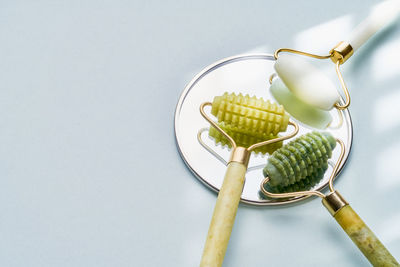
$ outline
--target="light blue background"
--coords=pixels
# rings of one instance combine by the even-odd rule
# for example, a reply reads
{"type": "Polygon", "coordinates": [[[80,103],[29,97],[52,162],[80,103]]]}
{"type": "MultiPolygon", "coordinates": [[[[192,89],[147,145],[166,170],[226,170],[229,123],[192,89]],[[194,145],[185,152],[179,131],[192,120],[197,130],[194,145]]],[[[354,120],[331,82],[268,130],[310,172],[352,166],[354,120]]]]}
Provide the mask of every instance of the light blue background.
{"type": "MultiPolygon", "coordinates": [[[[203,67],[221,58],[250,51],[272,52],[282,46],[306,49],[317,52],[329,50],[366,16],[371,5],[378,1],[223,1],[4,1],[0,2],[0,266],[194,266],[198,264],[216,196],[197,181],[181,160],[175,145],[173,123],[175,106],[186,83],[203,67]]],[[[399,163],[400,143],[400,26],[398,22],[360,49],[342,69],[353,98],[350,110],[354,121],[354,145],[350,159],[336,186],[398,259],[400,259],[400,167],[399,163]]],[[[224,266],[364,266],[368,263],[321,205],[320,200],[315,199],[293,207],[262,208],[240,205],[224,266]]]]}

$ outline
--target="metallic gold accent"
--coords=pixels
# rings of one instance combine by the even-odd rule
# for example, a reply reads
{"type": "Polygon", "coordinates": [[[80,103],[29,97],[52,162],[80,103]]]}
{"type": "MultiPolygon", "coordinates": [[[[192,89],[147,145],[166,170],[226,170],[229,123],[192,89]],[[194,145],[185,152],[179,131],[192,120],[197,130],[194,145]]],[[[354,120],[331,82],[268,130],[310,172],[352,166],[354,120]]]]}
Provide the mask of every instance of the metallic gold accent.
{"type": "Polygon", "coordinates": [[[276,50],[274,54],[275,59],[279,58],[278,57],[278,54],[282,52],[287,52],[302,55],[314,58],[321,59],[327,59],[331,57],[331,54],[327,55],[318,55],[305,52],[297,50],[286,48],[281,48],[277,50],[276,50]]]}
{"type": "Polygon", "coordinates": [[[318,191],[303,191],[284,193],[272,193],[266,190],[264,186],[265,186],[265,184],[269,182],[270,178],[268,177],[266,177],[261,183],[260,189],[262,193],[269,197],[274,198],[281,198],[298,197],[314,195],[319,197],[323,198],[326,196],[325,195],[318,191]]]}
{"type": "Polygon", "coordinates": [[[322,200],[323,205],[324,205],[332,216],[334,216],[340,209],[349,204],[339,193],[338,191],[333,191],[324,197],[322,200]]]}
{"type": "Polygon", "coordinates": [[[336,138],[336,142],[337,142],[340,144],[341,148],[341,152],[337,161],[331,174],[329,181],[329,189],[332,193],[333,192],[335,191],[333,187],[333,180],[337,173],[340,165],[343,160],[345,152],[345,146],[342,140],[336,138]]]}
{"type": "Polygon", "coordinates": [[[272,84],[273,80],[277,75],[278,74],[274,73],[269,77],[269,83],[272,84]]]}
{"type": "Polygon", "coordinates": [[[200,105],[200,112],[203,117],[215,128],[225,137],[228,139],[231,144],[233,149],[235,149],[237,145],[236,144],[232,137],[229,136],[225,131],[220,128],[216,122],[215,122],[205,113],[204,108],[206,106],[212,106],[212,103],[210,102],[205,102],[200,105]]]}
{"type": "Polygon", "coordinates": [[[298,133],[299,129],[299,127],[297,123],[290,121],[288,121],[288,124],[293,126],[294,128],[293,132],[287,135],[276,138],[269,140],[268,140],[251,145],[248,149],[250,151],[251,151],[262,146],[285,140],[293,137],[298,133]]]}
{"type": "Polygon", "coordinates": [[[340,63],[341,64],[342,64],[347,61],[347,59],[351,57],[352,56],[354,51],[352,47],[349,43],[342,41],[335,46],[335,47],[331,49],[329,53],[331,54],[331,60],[335,63],[339,61],[340,63]]]}
{"type": "Polygon", "coordinates": [[[351,101],[349,92],[345,83],[339,67],[341,63],[338,60],[336,63],[336,72],[340,81],[342,88],[345,94],[346,100],[345,104],[343,105],[338,104],[340,103],[336,103],[335,106],[336,108],[342,110],[348,108],[349,104],[350,106],[350,101],[351,101]]]}
{"type": "Polygon", "coordinates": [[[241,163],[247,167],[250,157],[251,151],[244,147],[240,147],[240,146],[233,149],[229,162],[236,162],[241,163]]]}

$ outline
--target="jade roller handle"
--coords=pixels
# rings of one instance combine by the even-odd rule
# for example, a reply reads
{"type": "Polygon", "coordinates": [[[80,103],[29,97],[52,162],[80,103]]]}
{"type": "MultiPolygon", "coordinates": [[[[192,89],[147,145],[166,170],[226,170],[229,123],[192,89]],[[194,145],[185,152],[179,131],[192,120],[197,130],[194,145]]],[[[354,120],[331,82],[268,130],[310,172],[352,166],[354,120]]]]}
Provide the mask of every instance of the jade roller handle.
{"type": "Polygon", "coordinates": [[[225,255],[231,233],[244,184],[245,176],[247,167],[242,163],[232,161],[229,164],[224,179],[223,184],[220,190],[214,210],[207,237],[200,265],[202,267],[217,267],[221,266],[225,255]]]}
{"type": "Polygon", "coordinates": [[[373,266],[385,267],[394,266],[400,266],[396,260],[365,223],[344,199],[336,191],[323,199],[323,203],[333,216],[338,223],[360,250],[373,266]],[[332,202],[331,200],[335,198],[335,195],[340,197],[343,205],[336,203],[337,199],[332,202]],[[332,208],[332,203],[334,203],[332,208]]]}
{"type": "Polygon", "coordinates": [[[369,16],[355,28],[348,38],[348,42],[355,51],[361,46],[372,36],[378,31],[391,23],[396,20],[400,13],[400,2],[397,0],[386,0],[377,5],[371,12],[369,16]]]}

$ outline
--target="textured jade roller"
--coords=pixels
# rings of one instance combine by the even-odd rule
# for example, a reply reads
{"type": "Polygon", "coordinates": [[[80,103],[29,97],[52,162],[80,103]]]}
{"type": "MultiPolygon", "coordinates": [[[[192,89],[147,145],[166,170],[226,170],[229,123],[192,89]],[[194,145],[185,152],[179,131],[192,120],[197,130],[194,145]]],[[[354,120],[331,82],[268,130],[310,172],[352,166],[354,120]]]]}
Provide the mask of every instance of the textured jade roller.
{"type": "Polygon", "coordinates": [[[333,179],[336,175],[344,154],[344,145],[342,141],[334,138],[330,133],[324,133],[312,132],[297,138],[274,152],[268,159],[267,165],[264,169],[264,176],[266,177],[261,184],[261,191],[267,196],[273,198],[283,198],[310,195],[315,195],[322,198],[322,203],[362,252],[372,265],[377,266],[400,266],[396,260],[368,227],[351,207],[348,203],[333,187],[333,179]],[[318,191],[303,191],[313,186],[313,183],[320,178],[320,173],[325,171],[327,167],[327,161],[331,157],[332,151],[335,147],[337,141],[341,147],[341,153],[329,179],[329,185],[330,193],[325,195],[318,191]]]}
{"type": "Polygon", "coordinates": [[[222,264],[234,222],[245,179],[245,175],[251,152],[257,149],[260,153],[268,151],[262,149],[262,147],[285,140],[292,137],[297,134],[298,130],[297,124],[289,121],[289,116],[284,110],[282,106],[275,104],[253,97],[225,93],[224,95],[215,97],[213,103],[207,102],[202,104],[200,108],[201,115],[212,125],[210,132],[218,142],[223,142],[224,137],[228,141],[232,151],[230,160],[228,164],[223,184],[219,192],[206,240],[200,266],[221,266],[222,264]],[[288,135],[279,137],[277,135],[279,132],[286,131],[288,124],[294,126],[294,131],[288,135]],[[213,121],[204,111],[205,106],[212,106],[211,110],[211,114],[217,118],[218,123],[213,121]],[[217,131],[223,136],[219,136],[211,131],[217,131]],[[249,144],[250,141],[256,141],[257,143],[249,144]]]}

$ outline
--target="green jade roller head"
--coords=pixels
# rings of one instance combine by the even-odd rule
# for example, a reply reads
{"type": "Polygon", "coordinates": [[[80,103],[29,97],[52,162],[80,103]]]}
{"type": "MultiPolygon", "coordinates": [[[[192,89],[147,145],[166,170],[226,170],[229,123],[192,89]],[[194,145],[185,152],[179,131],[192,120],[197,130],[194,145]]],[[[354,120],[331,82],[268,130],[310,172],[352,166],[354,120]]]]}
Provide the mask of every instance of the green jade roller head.
{"type": "Polygon", "coordinates": [[[221,96],[216,96],[213,101],[212,105],[211,114],[215,116],[218,120],[218,122],[223,122],[227,125],[230,125],[249,132],[261,133],[268,135],[276,135],[280,132],[285,131],[288,125],[289,120],[289,116],[284,110],[283,106],[263,100],[262,98],[250,97],[249,95],[245,95],[232,93],[230,94],[226,92],[221,96]]]}
{"type": "Polygon", "coordinates": [[[276,151],[269,157],[267,165],[263,171],[265,178],[261,184],[261,192],[265,195],[272,198],[280,198],[295,197],[315,195],[321,197],[323,204],[373,266],[400,266],[396,260],[352,208],[348,203],[333,187],[333,180],[344,157],[344,143],[340,140],[334,138],[331,134],[327,133],[312,132],[297,138],[276,151]],[[341,148],[341,153],[329,179],[329,185],[330,193],[325,195],[318,191],[308,191],[310,188],[303,189],[299,184],[302,180],[307,185],[316,179],[324,176],[319,173],[327,167],[326,163],[331,156],[336,142],[340,144],[341,148]],[[298,187],[300,191],[292,191],[298,187]]]}
{"type": "Polygon", "coordinates": [[[275,192],[284,192],[301,191],[309,189],[322,179],[328,167],[327,161],[332,155],[332,150],[336,147],[336,142],[332,135],[326,132],[321,133],[315,131],[306,134],[292,141],[283,147],[277,150],[268,158],[268,162],[263,171],[265,177],[269,177],[270,181],[267,185],[268,190],[275,192]]]}

